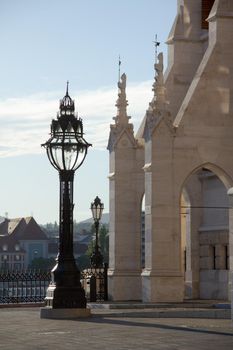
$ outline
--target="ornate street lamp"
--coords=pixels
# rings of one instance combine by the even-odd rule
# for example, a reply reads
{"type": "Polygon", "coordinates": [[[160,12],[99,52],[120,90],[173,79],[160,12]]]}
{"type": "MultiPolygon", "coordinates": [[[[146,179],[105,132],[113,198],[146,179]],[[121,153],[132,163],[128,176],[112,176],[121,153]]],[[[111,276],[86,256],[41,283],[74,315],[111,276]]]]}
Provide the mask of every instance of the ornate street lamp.
{"type": "Polygon", "coordinates": [[[98,268],[103,267],[103,257],[100,251],[100,249],[98,243],[99,223],[100,219],[101,221],[102,213],[104,208],[104,204],[103,204],[98,196],[97,196],[94,201],[94,202],[91,203],[91,207],[92,215],[94,220],[95,230],[96,239],[95,240],[95,245],[94,250],[91,256],[91,267],[98,268]]]}
{"type": "Polygon", "coordinates": [[[46,149],[49,160],[53,167],[59,172],[60,182],[60,205],[59,228],[59,251],[56,261],[57,263],[51,272],[52,280],[48,288],[46,298],[46,305],[54,309],[79,309],[86,308],[86,299],[84,290],[81,285],[80,280],[80,272],[75,262],[73,251],[73,185],[74,173],[83,163],[87,153],[88,147],[91,146],[83,137],[83,125],[82,120],[75,115],[75,105],[68,92],[68,81],[67,86],[66,94],[60,102],[60,109],[56,120],[52,120],[51,127],[51,136],[47,142],[42,145],[46,149]]]}

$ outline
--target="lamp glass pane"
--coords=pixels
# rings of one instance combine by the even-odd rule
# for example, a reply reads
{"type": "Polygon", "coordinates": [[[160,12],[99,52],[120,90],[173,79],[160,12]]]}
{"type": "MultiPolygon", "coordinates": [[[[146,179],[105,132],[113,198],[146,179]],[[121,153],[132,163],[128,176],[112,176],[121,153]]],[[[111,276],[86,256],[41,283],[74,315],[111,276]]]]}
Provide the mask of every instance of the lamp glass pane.
{"type": "Polygon", "coordinates": [[[77,154],[77,145],[69,143],[65,143],[67,144],[64,144],[64,149],[63,147],[64,155],[64,159],[65,163],[64,165],[66,169],[66,170],[70,170],[74,168],[76,162],[77,154]]]}
{"type": "Polygon", "coordinates": [[[104,207],[103,209],[103,205],[101,205],[100,209],[99,218],[101,219],[103,211],[104,207]]]}
{"type": "Polygon", "coordinates": [[[82,163],[86,155],[87,149],[86,147],[79,147],[79,151],[77,161],[75,165],[75,169],[77,169],[82,163]]]}
{"type": "Polygon", "coordinates": [[[94,220],[96,220],[96,206],[95,208],[94,203],[92,203],[91,206],[92,215],[94,220]]]}
{"type": "Polygon", "coordinates": [[[70,121],[66,124],[65,119],[61,116],[59,122],[53,121],[51,128],[51,132],[52,136],[45,145],[47,149],[47,153],[50,161],[54,167],[58,170],[70,170],[74,171],[78,169],[83,162],[87,153],[89,145],[82,136],[82,126],[81,122],[77,123],[70,121]]]}
{"type": "Polygon", "coordinates": [[[100,206],[98,205],[96,209],[96,217],[99,221],[100,217],[100,213],[101,211],[100,210],[100,206]]]}
{"type": "Polygon", "coordinates": [[[62,156],[62,146],[53,146],[52,150],[52,154],[55,161],[55,163],[59,169],[63,170],[64,168],[62,156]]]}
{"type": "Polygon", "coordinates": [[[93,202],[91,206],[91,207],[93,219],[96,220],[100,220],[102,216],[103,209],[103,205],[95,205],[93,202]]]}

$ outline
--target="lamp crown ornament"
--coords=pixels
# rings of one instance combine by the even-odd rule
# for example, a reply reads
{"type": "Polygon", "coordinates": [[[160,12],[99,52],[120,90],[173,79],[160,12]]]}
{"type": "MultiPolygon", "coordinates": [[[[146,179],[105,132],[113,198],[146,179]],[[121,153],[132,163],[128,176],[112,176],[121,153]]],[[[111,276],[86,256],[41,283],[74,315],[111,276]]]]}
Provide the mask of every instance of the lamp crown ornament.
{"type": "Polygon", "coordinates": [[[69,95],[69,81],[67,81],[67,85],[66,92],[65,96],[60,101],[60,113],[63,114],[74,114],[75,110],[75,106],[74,99],[73,101],[69,95]]]}
{"type": "Polygon", "coordinates": [[[75,115],[75,106],[74,102],[69,95],[68,88],[68,81],[67,86],[66,93],[62,100],[60,100],[60,107],[59,111],[57,115],[57,119],[53,119],[51,125],[51,137],[46,143],[42,145],[46,148],[48,157],[53,167],[59,171],[68,170],[76,171],[82,164],[86,156],[88,147],[92,145],[86,141],[83,136],[83,124],[82,119],[75,115]]]}

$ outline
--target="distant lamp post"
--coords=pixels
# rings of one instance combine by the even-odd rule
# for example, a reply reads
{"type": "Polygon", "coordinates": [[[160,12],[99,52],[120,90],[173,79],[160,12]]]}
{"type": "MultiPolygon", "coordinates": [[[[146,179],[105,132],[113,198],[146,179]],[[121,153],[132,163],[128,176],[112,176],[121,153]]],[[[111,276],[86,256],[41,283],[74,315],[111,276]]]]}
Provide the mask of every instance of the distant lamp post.
{"type": "MultiPolygon", "coordinates": [[[[49,160],[53,167],[59,172],[60,184],[60,204],[59,227],[59,252],[56,260],[57,264],[52,271],[52,280],[47,291],[46,302],[46,306],[55,309],[82,309],[86,308],[86,299],[84,290],[81,285],[80,280],[80,272],[75,262],[73,251],[73,187],[74,173],[82,164],[87,154],[88,147],[91,146],[83,137],[83,126],[82,119],[75,116],[75,105],[68,92],[68,81],[67,86],[66,94],[60,102],[60,109],[56,120],[52,120],[51,127],[51,136],[47,142],[42,145],[46,149],[49,160]]],[[[41,313],[41,317],[47,317],[45,312],[41,313]]]]}
{"type": "Polygon", "coordinates": [[[98,268],[102,267],[103,265],[103,257],[100,251],[99,245],[98,243],[99,227],[99,223],[101,219],[104,207],[104,205],[101,201],[99,197],[97,196],[94,201],[94,202],[91,203],[91,209],[95,227],[95,245],[94,250],[92,254],[90,259],[91,261],[91,267],[98,268]]]}
{"type": "Polygon", "coordinates": [[[6,255],[3,256],[4,264],[4,271],[8,270],[7,269],[7,264],[8,256],[6,255]]]}

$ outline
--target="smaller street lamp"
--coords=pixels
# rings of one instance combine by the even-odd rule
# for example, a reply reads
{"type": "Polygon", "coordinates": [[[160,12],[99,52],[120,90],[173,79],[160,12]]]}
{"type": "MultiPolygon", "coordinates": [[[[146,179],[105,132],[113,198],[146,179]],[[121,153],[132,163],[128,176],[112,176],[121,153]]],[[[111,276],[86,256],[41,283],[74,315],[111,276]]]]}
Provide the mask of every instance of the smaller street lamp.
{"type": "Polygon", "coordinates": [[[103,265],[103,256],[100,251],[100,249],[98,243],[99,223],[100,219],[101,221],[102,213],[104,208],[104,204],[103,204],[98,196],[97,196],[94,201],[94,202],[91,203],[91,209],[95,227],[95,233],[96,237],[95,242],[95,247],[90,259],[91,261],[91,267],[98,268],[102,267],[103,265]]]}
{"type": "Polygon", "coordinates": [[[3,256],[4,264],[4,271],[8,270],[7,269],[7,264],[8,256],[6,255],[3,256]]]}

